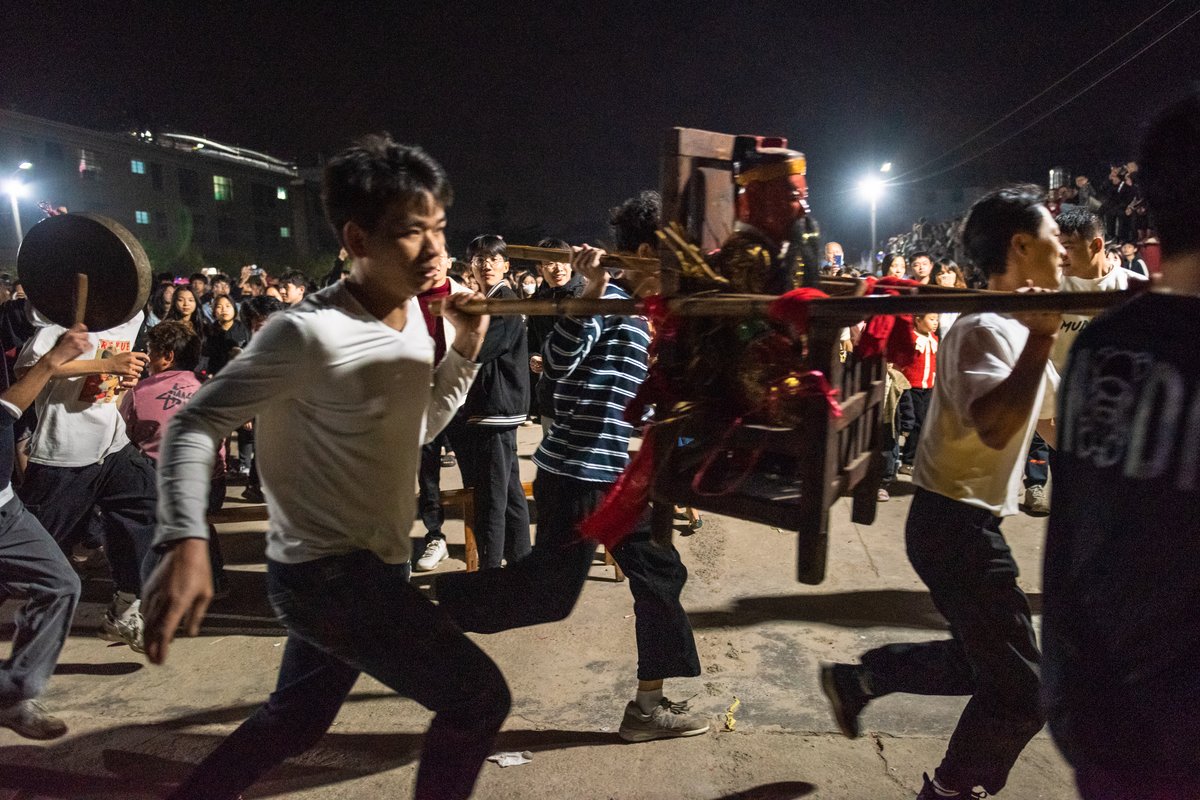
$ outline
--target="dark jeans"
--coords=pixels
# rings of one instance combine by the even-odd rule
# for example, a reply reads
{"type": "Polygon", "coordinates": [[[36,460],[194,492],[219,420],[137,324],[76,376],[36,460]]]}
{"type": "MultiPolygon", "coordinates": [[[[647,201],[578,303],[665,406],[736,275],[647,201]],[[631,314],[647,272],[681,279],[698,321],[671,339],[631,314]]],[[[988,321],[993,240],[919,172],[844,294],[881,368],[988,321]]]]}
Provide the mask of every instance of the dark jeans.
{"type": "Polygon", "coordinates": [[[21,499],[65,552],[73,545],[72,534],[81,528],[80,524],[97,507],[102,515],[106,554],[112,568],[116,590],[140,594],[143,575],[148,574],[158,559],[151,549],[154,530],[157,499],[154,464],[130,444],[96,464],[79,467],[63,467],[30,463],[20,493],[21,499]]]}
{"type": "Polygon", "coordinates": [[[24,598],[24,604],[15,615],[15,628],[10,658],[0,662],[0,707],[39,696],[52,674],[67,636],[81,591],[80,582],[61,549],[34,516],[28,513],[19,499],[15,498],[0,508],[0,603],[12,596],[24,598]]]}
{"type": "Polygon", "coordinates": [[[474,534],[477,542],[481,569],[499,568],[504,558],[511,565],[530,553],[530,527],[528,506],[520,478],[515,428],[497,428],[480,425],[462,425],[450,431],[464,484],[473,489],[475,514],[474,534]]]}
{"type": "Polygon", "coordinates": [[[267,702],[207,757],[171,796],[177,800],[222,800],[235,797],[273,766],[314,746],[329,728],[361,672],[365,672],[401,695],[415,700],[436,713],[426,734],[414,795],[419,800],[455,800],[468,797],[510,706],[510,694],[499,668],[436,607],[408,584],[409,564],[386,565],[367,550],[296,564],[268,563],[268,591],[272,605],[289,633],[276,687],[267,702]]]}
{"type": "Polygon", "coordinates": [[[971,695],[935,776],[947,786],[963,789],[981,785],[991,794],[1001,790],[1018,755],[1044,723],[1039,706],[1040,661],[1027,598],[1016,582],[1018,568],[1000,531],[1000,520],[987,511],[917,488],[905,528],[908,558],[927,587],[937,608],[950,623],[952,639],[925,643],[888,645],[862,655],[876,696],[896,692],[931,695],[971,695]]]}
{"type": "Polygon", "coordinates": [[[425,541],[427,545],[436,539],[445,539],[442,529],[444,514],[440,500],[441,495],[440,490],[441,456],[442,449],[451,447],[448,436],[444,430],[429,443],[422,446],[418,477],[418,513],[426,530],[425,541]]]}
{"type": "MultiPolygon", "coordinates": [[[[437,595],[441,606],[465,631],[489,633],[560,620],[569,615],[580,595],[597,547],[595,541],[579,539],[578,525],[597,505],[612,485],[580,481],[540,470],[533,489],[538,513],[537,543],[528,557],[502,571],[444,574],[437,581],[437,595]]],[[[688,572],[672,543],[657,541],[651,534],[651,513],[648,509],[632,535],[611,553],[626,575],[634,598],[639,680],[655,680],[673,677],[692,677],[701,673],[691,625],[679,600],[688,572]]],[[[664,506],[669,530],[671,506],[664,506]]]]}
{"type": "Polygon", "coordinates": [[[1040,435],[1035,432],[1028,451],[1025,472],[1025,484],[1026,488],[1036,485],[1046,486],[1053,468],[1054,458],[1054,450],[1044,440],[1040,435]]]}
{"type": "Polygon", "coordinates": [[[904,464],[911,466],[915,463],[917,448],[932,397],[933,389],[912,388],[904,391],[900,398],[898,407],[899,425],[901,431],[907,435],[901,458],[904,464]]]}

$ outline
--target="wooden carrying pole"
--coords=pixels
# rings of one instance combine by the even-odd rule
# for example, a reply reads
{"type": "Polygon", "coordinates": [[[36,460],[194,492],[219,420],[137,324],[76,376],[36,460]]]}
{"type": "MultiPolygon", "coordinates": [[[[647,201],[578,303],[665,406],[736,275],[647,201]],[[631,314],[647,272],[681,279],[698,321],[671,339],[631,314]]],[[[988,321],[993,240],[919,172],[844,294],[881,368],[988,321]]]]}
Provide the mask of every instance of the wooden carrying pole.
{"type": "Polygon", "coordinates": [[[73,317],[75,326],[81,324],[85,321],[88,297],[88,287],[89,279],[87,274],[83,273],[75,273],[74,310],[73,317]]]}
{"type": "MultiPolygon", "coordinates": [[[[1051,292],[986,293],[962,291],[959,293],[932,293],[898,297],[882,295],[842,297],[814,300],[808,304],[810,318],[842,322],[846,324],[877,315],[918,314],[941,312],[971,313],[988,311],[997,313],[1046,312],[1080,313],[1101,311],[1125,301],[1136,293],[1128,291],[1071,293],[1051,292]]],[[[560,300],[532,299],[491,299],[471,301],[462,304],[461,310],[469,314],[548,316],[641,315],[645,313],[645,303],[634,299],[564,298],[560,300]]],[[[778,297],[771,295],[697,295],[667,299],[666,306],[671,313],[683,317],[758,317],[766,315],[778,297]]],[[[441,303],[430,304],[433,313],[441,313],[441,303]]]]}
{"type": "MultiPolygon", "coordinates": [[[[571,250],[514,245],[506,245],[507,257],[546,263],[551,262],[570,262],[572,254],[571,250]]],[[[601,258],[601,266],[607,269],[621,269],[633,272],[656,272],[662,267],[658,258],[647,258],[609,253],[601,258]]]]}

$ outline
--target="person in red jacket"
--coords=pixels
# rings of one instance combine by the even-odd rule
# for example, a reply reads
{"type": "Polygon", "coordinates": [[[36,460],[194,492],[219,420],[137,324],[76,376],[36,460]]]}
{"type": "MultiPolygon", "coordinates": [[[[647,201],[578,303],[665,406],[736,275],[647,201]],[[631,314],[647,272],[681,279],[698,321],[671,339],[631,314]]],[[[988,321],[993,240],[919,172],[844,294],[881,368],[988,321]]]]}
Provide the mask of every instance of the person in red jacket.
{"type": "Polygon", "coordinates": [[[912,386],[901,395],[898,409],[901,435],[905,437],[902,452],[901,474],[912,474],[919,440],[924,421],[927,415],[932,394],[936,370],[936,358],[938,339],[936,335],[939,325],[939,315],[935,313],[914,316],[914,344],[916,353],[913,362],[901,370],[912,386]]]}

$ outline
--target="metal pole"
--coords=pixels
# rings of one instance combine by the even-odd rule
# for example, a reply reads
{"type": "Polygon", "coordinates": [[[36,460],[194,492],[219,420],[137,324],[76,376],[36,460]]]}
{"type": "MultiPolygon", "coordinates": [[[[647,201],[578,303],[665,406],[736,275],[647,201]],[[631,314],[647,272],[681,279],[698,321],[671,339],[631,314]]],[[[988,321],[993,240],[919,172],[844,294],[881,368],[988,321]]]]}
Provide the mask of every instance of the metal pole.
{"type": "Polygon", "coordinates": [[[870,248],[870,258],[871,272],[874,273],[875,267],[874,256],[875,258],[876,236],[876,216],[877,198],[873,195],[870,202],[870,233],[871,237],[870,248]]]}
{"type": "Polygon", "coordinates": [[[10,194],[10,200],[14,223],[17,247],[19,248],[23,239],[23,235],[19,213],[18,199],[15,192],[10,194]]]}

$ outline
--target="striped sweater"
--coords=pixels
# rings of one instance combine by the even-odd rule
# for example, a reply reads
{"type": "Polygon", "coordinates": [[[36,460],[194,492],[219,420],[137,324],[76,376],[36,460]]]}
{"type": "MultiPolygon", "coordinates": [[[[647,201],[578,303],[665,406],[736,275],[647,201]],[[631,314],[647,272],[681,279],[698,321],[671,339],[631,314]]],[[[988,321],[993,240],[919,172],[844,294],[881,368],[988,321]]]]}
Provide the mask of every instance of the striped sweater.
{"type": "MultiPolygon", "coordinates": [[[[624,408],[634,397],[647,374],[650,337],[647,322],[640,317],[595,316],[582,318],[564,317],[556,325],[545,348],[544,372],[557,382],[554,393],[555,422],[532,459],[537,466],[552,473],[587,482],[611,483],[616,481],[628,462],[628,442],[635,429],[623,419],[624,408]]],[[[611,284],[602,296],[606,299],[629,298],[629,294],[611,284]]]]}

